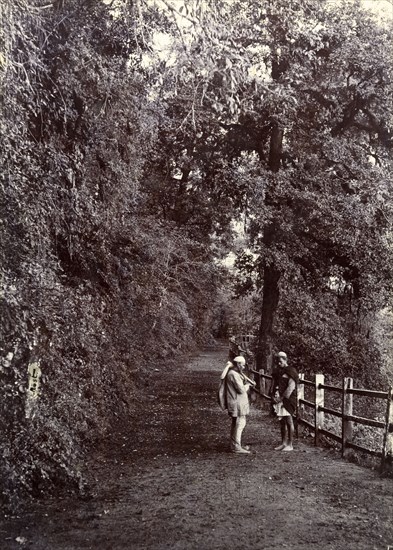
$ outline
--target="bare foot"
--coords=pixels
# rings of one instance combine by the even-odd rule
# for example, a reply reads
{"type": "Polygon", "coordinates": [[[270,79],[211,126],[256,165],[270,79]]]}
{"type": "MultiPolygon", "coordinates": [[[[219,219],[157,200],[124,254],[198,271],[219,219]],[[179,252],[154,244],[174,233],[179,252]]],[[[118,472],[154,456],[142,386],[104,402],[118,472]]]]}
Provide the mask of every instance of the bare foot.
{"type": "Polygon", "coordinates": [[[285,446],[280,450],[285,451],[293,451],[293,446],[291,445],[287,445],[285,446]]]}
{"type": "Polygon", "coordinates": [[[274,448],[274,450],[280,451],[284,449],[284,448],[288,445],[284,443],[274,448]]]}

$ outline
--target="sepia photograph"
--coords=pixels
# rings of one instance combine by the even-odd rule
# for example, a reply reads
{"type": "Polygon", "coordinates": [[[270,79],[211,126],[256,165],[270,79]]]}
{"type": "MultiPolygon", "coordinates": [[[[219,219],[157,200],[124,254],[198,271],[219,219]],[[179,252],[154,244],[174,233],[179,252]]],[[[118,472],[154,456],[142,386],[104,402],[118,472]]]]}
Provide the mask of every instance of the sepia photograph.
{"type": "Polygon", "coordinates": [[[0,0],[0,550],[393,550],[393,0],[0,0]]]}

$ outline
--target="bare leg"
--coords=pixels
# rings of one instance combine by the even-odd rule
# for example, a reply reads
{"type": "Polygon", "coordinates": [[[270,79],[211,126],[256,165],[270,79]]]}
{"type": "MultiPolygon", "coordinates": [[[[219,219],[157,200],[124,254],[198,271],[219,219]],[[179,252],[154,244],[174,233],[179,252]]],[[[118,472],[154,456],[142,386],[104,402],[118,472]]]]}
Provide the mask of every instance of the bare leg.
{"type": "Polygon", "coordinates": [[[288,441],[287,445],[281,450],[288,451],[292,451],[293,449],[294,428],[294,425],[292,416],[287,416],[286,418],[285,416],[286,422],[286,426],[288,433],[288,441]]]}
{"type": "Polygon", "coordinates": [[[280,422],[280,427],[282,443],[285,444],[287,444],[286,430],[286,418],[288,417],[283,417],[280,422]]]}
{"type": "Polygon", "coordinates": [[[286,417],[282,417],[280,420],[280,427],[281,437],[282,443],[274,449],[277,450],[282,450],[288,445],[288,441],[286,435],[286,417]]]}

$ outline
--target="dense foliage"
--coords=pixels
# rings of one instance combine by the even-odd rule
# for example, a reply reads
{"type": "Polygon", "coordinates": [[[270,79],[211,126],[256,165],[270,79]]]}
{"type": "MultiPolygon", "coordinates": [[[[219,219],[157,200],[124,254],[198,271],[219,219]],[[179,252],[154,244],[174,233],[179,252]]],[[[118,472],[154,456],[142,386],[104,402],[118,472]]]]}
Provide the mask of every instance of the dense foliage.
{"type": "Polygon", "coordinates": [[[47,5],[41,3],[7,2],[2,9],[5,26],[2,57],[3,107],[0,123],[2,136],[2,236],[1,259],[2,300],[2,354],[1,383],[5,393],[1,402],[1,453],[3,457],[1,483],[7,500],[29,493],[39,495],[54,483],[84,489],[83,458],[89,443],[104,435],[115,417],[127,419],[127,409],[138,406],[139,381],[148,379],[150,371],[207,338],[220,269],[211,263],[213,255],[209,234],[188,229],[192,226],[160,213],[163,202],[150,190],[153,172],[158,184],[169,175],[156,166],[171,162],[160,148],[161,130],[164,113],[159,103],[147,99],[150,88],[148,78],[138,62],[143,50],[131,5],[115,13],[101,2],[70,1],[47,5]],[[39,364],[42,372],[39,397],[32,402],[27,398],[28,365],[39,364]]]}
{"type": "Polygon", "coordinates": [[[391,225],[392,107],[390,47],[390,31],[377,23],[362,7],[361,2],[329,2],[309,0],[240,1],[202,4],[197,2],[185,13],[199,39],[182,45],[191,56],[179,55],[179,68],[168,72],[168,80],[172,79],[172,100],[180,108],[178,96],[182,94],[183,124],[197,137],[191,145],[183,144],[199,162],[199,171],[204,170],[204,181],[226,196],[229,205],[244,214],[247,238],[237,263],[241,275],[237,286],[241,294],[261,289],[258,366],[270,368],[273,348],[284,345],[297,363],[335,373],[347,372],[362,378],[367,375],[365,365],[378,365],[380,354],[371,329],[375,314],[390,302],[391,290],[391,225]],[[213,167],[219,175],[219,181],[215,180],[213,167]]]}

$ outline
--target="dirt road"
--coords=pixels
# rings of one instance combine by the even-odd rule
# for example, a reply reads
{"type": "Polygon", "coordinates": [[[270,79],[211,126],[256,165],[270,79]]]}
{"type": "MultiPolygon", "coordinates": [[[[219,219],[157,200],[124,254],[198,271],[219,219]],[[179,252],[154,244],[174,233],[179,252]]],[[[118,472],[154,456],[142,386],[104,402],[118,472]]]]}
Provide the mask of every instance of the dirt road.
{"type": "Polygon", "coordinates": [[[86,502],[69,499],[59,499],[35,506],[20,518],[6,519],[1,526],[0,549],[5,550],[27,548],[37,550],[229,550],[272,550],[286,548],[292,550],[386,550],[393,542],[393,480],[379,478],[377,473],[344,461],[328,450],[317,449],[300,439],[293,453],[283,453],[272,450],[279,438],[279,430],[274,420],[260,407],[254,406],[246,427],[244,440],[251,445],[252,455],[234,455],[227,452],[229,425],[228,416],[219,410],[215,398],[218,376],[226,361],[226,349],[205,351],[181,368],[154,372],[148,395],[140,405],[140,411],[92,458],[92,474],[96,481],[92,498],[86,502]]]}

